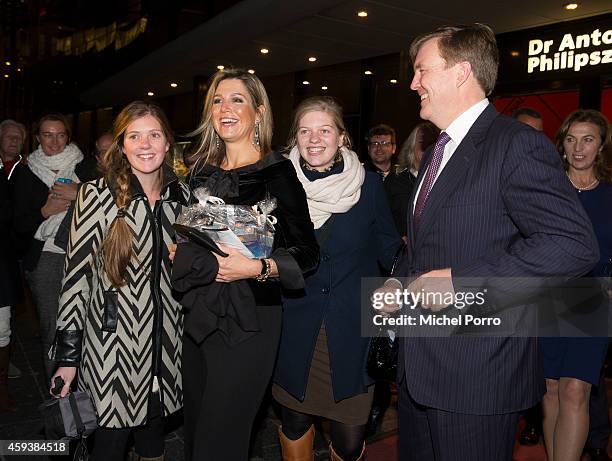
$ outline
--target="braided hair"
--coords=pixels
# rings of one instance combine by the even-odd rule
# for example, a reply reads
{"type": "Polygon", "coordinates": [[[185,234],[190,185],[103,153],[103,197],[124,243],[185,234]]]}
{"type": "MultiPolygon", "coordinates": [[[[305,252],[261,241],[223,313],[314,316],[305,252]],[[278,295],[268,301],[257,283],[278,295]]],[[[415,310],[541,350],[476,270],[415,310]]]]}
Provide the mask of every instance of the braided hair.
{"type": "Polygon", "coordinates": [[[174,138],[167,119],[160,107],[154,104],[141,101],[134,101],[124,108],[115,119],[113,126],[113,142],[111,146],[104,154],[101,161],[101,165],[104,172],[106,182],[110,187],[114,187],[115,195],[115,203],[118,209],[117,217],[111,225],[101,245],[101,251],[104,262],[105,272],[114,287],[119,287],[125,284],[126,271],[133,254],[133,232],[125,220],[125,211],[131,202],[132,192],[130,184],[131,167],[123,151],[125,133],[129,125],[135,120],[149,115],[158,120],[167,142],[170,146],[169,152],[173,152],[174,144],[174,138]]]}

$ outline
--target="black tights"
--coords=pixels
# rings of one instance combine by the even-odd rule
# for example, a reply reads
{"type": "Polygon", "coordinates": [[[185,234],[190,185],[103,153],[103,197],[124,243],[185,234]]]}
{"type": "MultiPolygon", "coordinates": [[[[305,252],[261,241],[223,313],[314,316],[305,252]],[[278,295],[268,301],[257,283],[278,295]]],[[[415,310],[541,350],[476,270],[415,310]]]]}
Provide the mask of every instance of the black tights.
{"type": "Polygon", "coordinates": [[[129,436],[133,433],[135,444],[135,452],[142,457],[150,458],[154,458],[162,456],[164,452],[164,423],[159,393],[153,393],[150,398],[148,412],[148,421],[145,425],[133,427],[114,429],[100,427],[94,432],[93,450],[90,455],[90,461],[124,461],[129,436]]]}
{"type": "MultiPolygon", "coordinates": [[[[362,451],[365,431],[365,425],[350,425],[331,420],[331,434],[330,432],[332,446],[337,455],[345,461],[353,461],[358,459],[362,451]]],[[[281,416],[282,422],[282,431],[285,436],[292,440],[296,440],[302,437],[308,430],[313,423],[313,416],[295,411],[282,406],[281,416]]]]}

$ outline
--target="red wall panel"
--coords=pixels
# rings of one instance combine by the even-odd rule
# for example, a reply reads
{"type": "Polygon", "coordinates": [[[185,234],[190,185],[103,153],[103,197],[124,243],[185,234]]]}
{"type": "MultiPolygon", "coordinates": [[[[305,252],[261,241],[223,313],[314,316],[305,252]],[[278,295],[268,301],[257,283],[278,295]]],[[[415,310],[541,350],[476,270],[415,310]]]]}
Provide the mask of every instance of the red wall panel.
{"type": "Polygon", "coordinates": [[[609,122],[612,120],[612,88],[606,88],[602,90],[601,111],[607,118],[609,122]]]}
{"type": "MultiPolygon", "coordinates": [[[[579,94],[576,90],[570,92],[549,93],[506,97],[494,98],[493,102],[498,111],[510,116],[514,110],[523,107],[528,107],[536,110],[541,114],[544,122],[544,133],[552,140],[565,117],[578,108],[579,100],[579,94]]],[[[612,94],[608,97],[612,98],[612,94]]],[[[612,103],[610,107],[612,110],[612,103]]]]}

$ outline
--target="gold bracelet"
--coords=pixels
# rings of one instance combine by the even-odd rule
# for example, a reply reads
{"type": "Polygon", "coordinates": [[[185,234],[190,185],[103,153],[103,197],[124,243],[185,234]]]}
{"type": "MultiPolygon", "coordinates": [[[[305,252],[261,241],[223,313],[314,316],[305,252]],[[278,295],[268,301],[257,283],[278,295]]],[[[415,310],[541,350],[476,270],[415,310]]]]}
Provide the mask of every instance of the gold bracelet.
{"type": "Polygon", "coordinates": [[[256,275],[255,280],[259,282],[263,282],[267,280],[271,273],[271,264],[269,260],[264,258],[260,259],[260,260],[262,264],[262,269],[261,273],[257,276],[256,275]]]}

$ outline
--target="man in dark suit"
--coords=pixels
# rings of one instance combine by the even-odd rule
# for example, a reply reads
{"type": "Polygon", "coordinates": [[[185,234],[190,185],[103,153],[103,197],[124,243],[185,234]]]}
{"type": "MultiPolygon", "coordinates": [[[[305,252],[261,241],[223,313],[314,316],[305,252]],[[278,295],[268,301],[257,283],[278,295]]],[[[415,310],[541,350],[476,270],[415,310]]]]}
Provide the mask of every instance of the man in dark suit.
{"type": "MultiPolygon", "coordinates": [[[[389,279],[381,291],[394,291],[413,280],[408,289],[414,293],[504,290],[508,278],[521,277],[530,279],[520,296],[536,295],[544,290],[544,277],[573,278],[587,272],[598,259],[597,244],[590,223],[565,177],[558,154],[546,137],[513,119],[500,115],[486,99],[495,86],[499,58],[494,33],[484,25],[443,28],[414,40],[410,48],[415,74],[411,87],[421,99],[420,117],[433,123],[443,131],[422,163],[408,213],[408,249],[399,264],[398,279],[389,279]],[[467,286],[468,277],[481,285],[467,286]]],[[[516,311],[499,299],[466,308],[468,313],[478,317],[498,316],[503,322],[507,337],[466,336],[402,338],[398,375],[400,423],[400,459],[425,461],[510,460],[519,412],[536,404],[545,392],[535,339],[515,337],[519,323],[512,323],[516,311]]],[[[446,300],[425,303],[420,307],[452,318],[462,314],[446,300]]],[[[391,303],[384,310],[393,310],[391,303]]]]}

